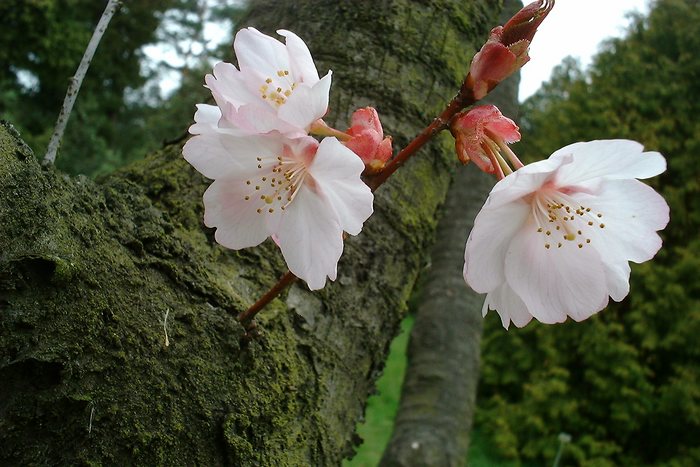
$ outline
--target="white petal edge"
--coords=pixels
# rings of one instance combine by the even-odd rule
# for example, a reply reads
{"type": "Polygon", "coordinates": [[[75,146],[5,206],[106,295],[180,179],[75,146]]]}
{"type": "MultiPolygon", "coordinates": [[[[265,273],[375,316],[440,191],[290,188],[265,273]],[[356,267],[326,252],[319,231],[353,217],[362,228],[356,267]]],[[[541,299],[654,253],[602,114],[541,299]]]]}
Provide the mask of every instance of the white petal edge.
{"type": "Polygon", "coordinates": [[[500,180],[491,191],[484,207],[496,208],[524,197],[536,191],[541,188],[543,184],[554,178],[556,172],[565,164],[570,164],[572,160],[571,155],[557,160],[548,159],[529,164],[500,180]]]}
{"type": "Polygon", "coordinates": [[[551,242],[551,248],[545,249],[545,241],[533,223],[528,223],[512,242],[506,256],[505,273],[507,281],[517,295],[522,299],[530,313],[541,322],[550,324],[566,321],[567,314],[577,321],[585,319],[602,309],[607,302],[608,292],[602,261],[597,251],[589,245],[579,248],[576,242],[568,241],[564,242],[562,248],[557,248],[556,242],[551,242]]]}
{"type": "Polygon", "coordinates": [[[334,210],[329,203],[309,189],[306,185],[302,185],[293,202],[287,207],[280,221],[279,228],[275,233],[283,255],[291,272],[305,281],[311,290],[317,290],[325,287],[326,277],[335,280],[337,273],[337,264],[343,250],[342,230],[334,210]]]}
{"type": "Polygon", "coordinates": [[[229,103],[237,107],[246,102],[261,100],[260,96],[250,91],[244,74],[239,71],[234,65],[226,62],[218,62],[213,69],[213,75],[209,74],[205,76],[205,81],[207,86],[211,91],[218,105],[223,108],[225,103],[229,103]]]}
{"type": "Polygon", "coordinates": [[[558,150],[549,158],[555,160],[569,156],[573,156],[573,164],[562,166],[557,175],[557,183],[561,186],[576,185],[593,181],[598,178],[613,179],[645,179],[658,175],[666,170],[666,162],[663,156],[657,152],[643,152],[643,147],[640,143],[629,140],[594,140],[596,141],[574,143],[558,150]]]}
{"type": "Polygon", "coordinates": [[[529,313],[525,304],[506,282],[491,292],[487,294],[481,314],[485,317],[489,309],[496,311],[499,315],[504,328],[508,330],[511,320],[516,327],[521,328],[528,324],[532,320],[533,316],[529,313]]]}
{"type": "Polygon", "coordinates": [[[313,161],[309,167],[309,172],[313,177],[320,192],[329,202],[337,214],[342,229],[352,235],[357,235],[361,231],[363,224],[373,212],[373,195],[369,187],[359,178],[364,168],[364,164],[356,154],[342,144],[334,137],[322,139],[313,161]]]}
{"type": "Polygon", "coordinates": [[[270,234],[268,229],[266,215],[257,213],[257,205],[252,202],[243,199],[247,192],[240,180],[236,179],[224,179],[215,180],[205,192],[203,197],[205,208],[204,222],[207,227],[216,227],[215,237],[217,242],[223,246],[233,249],[240,249],[255,246],[263,242],[270,234]]]}
{"type": "Polygon", "coordinates": [[[248,69],[255,70],[261,74],[272,77],[276,75],[277,71],[289,69],[289,57],[287,49],[281,42],[269,36],[262,33],[254,28],[250,27],[240,30],[236,35],[234,41],[234,48],[240,69],[243,73],[248,69]]]}
{"type": "Polygon", "coordinates": [[[302,82],[311,86],[319,81],[319,75],[308,47],[304,41],[291,31],[285,30],[278,30],[277,33],[284,37],[290,60],[291,72],[297,82],[302,82]]]}
{"type": "MultiPolygon", "coordinates": [[[[195,136],[189,139],[183,148],[183,156],[194,168],[206,177],[213,179],[225,177],[236,177],[243,181],[251,177],[259,171],[257,157],[267,156],[273,159],[282,151],[282,144],[280,140],[262,137],[242,137],[232,136],[224,132],[212,132],[195,136]]],[[[269,162],[274,165],[274,160],[269,162]]]]}
{"type": "Polygon", "coordinates": [[[324,116],[328,109],[329,95],[332,73],[330,70],[325,76],[312,87],[301,85],[297,87],[285,103],[278,109],[278,114],[281,119],[298,128],[306,129],[316,120],[324,116]]]}
{"type": "Polygon", "coordinates": [[[506,280],[504,270],[505,258],[509,245],[513,238],[522,228],[531,211],[531,205],[521,201],[516,201],[494,209],[485,207],[478,213],[466,244],[465,253],[464,277],[468,285],[477,292],[486,293],[494,290],[506,280]]]}

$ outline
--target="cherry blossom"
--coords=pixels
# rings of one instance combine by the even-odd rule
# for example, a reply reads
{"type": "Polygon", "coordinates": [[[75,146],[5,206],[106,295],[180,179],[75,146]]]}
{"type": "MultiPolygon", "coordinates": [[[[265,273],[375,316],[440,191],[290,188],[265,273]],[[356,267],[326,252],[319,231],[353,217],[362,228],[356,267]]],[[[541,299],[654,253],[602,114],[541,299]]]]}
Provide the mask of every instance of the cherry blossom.
{"type": "Polygon", "coordinates": [[[335,281],[337,264],[343,250],[343,231],[355,236],[361,231],[363,223],[373,212],[373,194],[360,178],[364,165],[356,155],[333,137],[324,138],[320,144],[310,137],[291,139],[269,136],[240,136],[217,124],[221,116],[217,106],[199,105],[190,132],[195,133],[183,149],[184,158],[205,176],[215,180],[204,194],[205,225],[216,228],[215,237],[218,243],[233,250],[256,246],[271,235],[279,246],[291,272],[307,282],[311,290],[325,286],[326,276],[335,281]]]}
{"type": "Polygon", "coordinates": [[[502,115],[498,108],[492,105],[482,105],[473,108],[455,117],[450,126],[451,131],[455,139],[455,145],[458,157],[463,164],[467,164],[471,160],[483,171],[490,174],[498,173],[499,177],[504,178],[503,169],[509,170],[503,159],[502,152],[518,167],[523,166],[507,145],[519,141],[521,136],[518,130],[518,126],[510,119],[502,115]]]}
{"type": "Polygon", "coordinates": [[[251,135],[266,134],[274,131],[291,138],[305,136],[310,125],[327,112],[331,78],[330,71],[320,80],[308,47],[298,36],[287,30],[276,31],[286,38],[286,45],[252,28],[244,28],[237,33],[233,45],[240,70],[230,63],[222,62],[215,65],[213,73],[205,77],[205,81],[224,117],[219,126],[231,128],[234,133],[251,135]]]}
{"type": "Polygon", "coordinates": [[[492,29],[488,40],[472,60],[470,71],[470,77],[472,81],[472,88],[475,99],[481,99],[495,86],[520,68],[529,61],[529,47],[539,26],[554,6],[554,0],[539,0],[524,7],[517,13],[503,26],[499,26],[492,29]]]}
{"type": "Polygon", "coordinates": [[[366,165],[368,173],[375,173],[380,171],[392,154],[392,141],[391,137],[384,137],[383,129],[376,109],[372,107],[367,107],[356,110],[353,114],[351,120],[351,127],[347,130],[347,134],[351,137],[344,144],[358,155],[366,165]]]}
{"type": "Polygon", "coordinates": [[[477,292],[487,294],[483,312],[497,310],[506,329],[511,321],[520,328],[534,318],[544,323],[564,322],[568,316],[580,322],[606,307],[609,299],[621,301],[629,292],[630,261],[640,263],[651,259],[661,247],[662,241],[656,232],[664,228],[669,220],[669,208],[663,198],[651,188],[639,181],[662,173],[666,167],[665,159],[657,152],[644,152],[641,144],[627,140],[602,140],[569,145],[557,151],[547,159],[523,167],[497,183],[476,219],[466,245],[464,275],[466,282],[477,292]]]}

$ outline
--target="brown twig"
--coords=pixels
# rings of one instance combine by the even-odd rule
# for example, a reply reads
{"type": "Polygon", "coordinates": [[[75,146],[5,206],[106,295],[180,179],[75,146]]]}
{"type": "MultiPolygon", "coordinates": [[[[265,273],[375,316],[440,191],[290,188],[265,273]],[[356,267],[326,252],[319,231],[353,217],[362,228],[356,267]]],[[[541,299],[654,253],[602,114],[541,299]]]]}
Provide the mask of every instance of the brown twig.
{"type": "Polygon", "coordinates": [[[247,333],[253,330],[255,326],[253,320],[256,314],[275,298],[288,286],[297,280],[297,278],[292,272],[288,271],[270,290],[250,307],[246,311],[242,312],[237,316],[237,320],[243,325],[247,333]]]}

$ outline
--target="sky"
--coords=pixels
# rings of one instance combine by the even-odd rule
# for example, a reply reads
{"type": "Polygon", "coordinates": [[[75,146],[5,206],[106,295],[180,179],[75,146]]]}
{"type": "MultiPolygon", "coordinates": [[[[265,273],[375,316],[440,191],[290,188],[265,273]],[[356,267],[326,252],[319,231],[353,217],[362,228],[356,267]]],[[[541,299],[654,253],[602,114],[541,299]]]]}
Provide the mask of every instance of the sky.
{"type": "Polygon", "coordinates": [[[591,63],[591,58],[598,50],[598,46],[605,38],[622,36],[630,20],[625,16],[629,12],[634,11],[645,14],[649,11],[648,0],[558,0],[551,12],[539,28],[530,48],[530,62],[524,66],[521,72],[520,100],[524,100],[536,91],[549,77],[553,68],[561,62],[563,58],[570,55],[578,58],[584,67],[591,63]]]}

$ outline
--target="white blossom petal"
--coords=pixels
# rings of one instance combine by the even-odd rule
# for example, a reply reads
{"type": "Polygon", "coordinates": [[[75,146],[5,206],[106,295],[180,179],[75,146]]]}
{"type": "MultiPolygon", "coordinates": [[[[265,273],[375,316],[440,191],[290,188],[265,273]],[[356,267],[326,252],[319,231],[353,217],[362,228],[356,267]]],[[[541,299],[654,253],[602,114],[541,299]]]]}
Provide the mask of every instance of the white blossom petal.
{"type": "Polygon", "coordinates": [[[276,235],[283,255],[291,272],[306,282],[311,290],[323,289],[327,277],[334,281],[337,273],[337,263],[343,251],[342,229],[334,211],[330,204],[305,185],[300,187],[296,199],[288,206],[281,220],[276,235]]]}
{"type": "Polygon", "coordinates": [[[218,123],[221,117],[221,112],[218,106],[203,104],[196,104],[197,109],[194,116],[195,123],[189,127],[189,133],[195,135],[210,132],[216,132],[218,128],[218,123]]]}
{"type": "Polygon", "coordinates": [[[524,197],[538,190],[548,181],[554,177],[553,173],[563,165],[571,163],[573,157],[570,156],[557,160],[548,159],[529,164],[504,178],[496,184],[489,195],[485,206],[494,209],[524,197]]]}
{"type": "Polygon", "coordinates": [[[312,87],[301,85],[295,89],[287,100],[280,108],[278,112],[279,117],[290,124],[299,128],[306,129],[316,120],[324,116],[328,109],[329,95],[332,72],[329,71],[327,75],[312,87]]]}
{"type": "Polygon", "coordinates": [[[482,311],[484,317],[489,309],[497,311],[501,319],[502,324],[505,329],[508,329],[511,321],[519,328],[523,327],[529,323],[533,317],[529,312],[525,304],[511,288],[508,284],[504,282],[498,288],[487,294],[482,311]]]}
{"type": "Polygon", "coordinates": [[[327,199],[335,211],[342,229],[352,235],[357,235],[361,230],[363,224],[373,212],[373,195],[370,189],[359,177],[364,169],[364,164],[358,156],[332,136],[321,141],[314,159],[309,168],[309,172],[313,177],[320,194],[327,199]]]}
{"type": "Polygon", "coordinates": [[[226,117],[232,124],[246,133],[252,135],[263,135],[271,132],[276,131],[288,138],[299,138],[307,134],[304,128],[290,124],[283,119],[268,106],[262,106],[257,103],[243,104],[237,109],[229,108],[226,117]]]}
{"type": "Polygon", "coordinates": [[[216,227],[215,238],[218,243],[228,248],[239,249],[255,246],[264,241],[271,234],[268,225],[269,220],[266,215],[257,212],[258,204],[243,198],[250,193],[239,179],[230,179],[222,178],[214,181],[204,194],[205,213],[204,218],[205,225],[209,227],[216,227]]]}
{"type": "Polygon", "coordinates": [[[605,226],[597,230],[599,248],[612,252],[626,260],[640,263],[651,259],[660,249],[662,242],[657,232],[666,226],[669,220],[669,208],[664,199],[650,187],[636,180],[606,180],[600,184],[600,190],[594,196],[590,196],[584,201],[602,217],[596,218],[598,226],[605,226]]]}
{"type": "Polygon", "coordinates": [[[558,160],[570,156],[574,157],[573,163],[562,167],[557,174],[557,182],[560,186],[577,185],[597,179],[628,179],[632,178],[645,179],[658,175],[666,170],[666,162],[662,155],[657,152],[643,152],[643,146],[638,142],[627,140],[598,140],[594,141],[575,143],[558,150],[550,156],[550,160],[558,160]]]}
{"type": "Polygon", "coordinates": [[[542,323],[555,323],[565,321],[567,315],[578,321],[585,319],[603,308],[608,296],[602,260],[596,250],[588,245],[579,248],[578,243],[571,241],[562,241],[562,247],[547,242],[537,231],[537,226],[531,221],[514,238],[507,253],[505,263],[505,273],[507,281],[517,295],[522,299],[530,313],[542,323]]]}
{"type": "Polygon", "coordinates": [[[210,132],[195,136],[189,139],[183,148],[183,156],[194,168],[206,177],[214,179],[234,175],[243,180],[250,178],[259,170],[256,157],[274,157],[281,152],[282,146],[279,141],[272,139],[257,136],[251,137],[242,137],[232,136],[223,131],[210,132]]]}
{"type": "Polygon", "coordinates": [[[246,74],[242,73],[231,64],[224,62],[219,62],[214,66],[213,75],[209,74],[205,76],[205,81],[207,86],[212,92],[218,106],[223,108],[226,103],[230,103],[237,107],[244,103],[259,100],[259,96],[250,91],[246,78],[246,74]]]}
{"type": "Polygon", "coordinates": [[[481,293],[491,292],[505,281],[504,265],[506,252],[513,237],[523,226],[530,213],[531,206],[524,202],[517,201],[502,206],[498,209],[484,208],[478,213],[466,244],[464,274],[465,280],[474,291],[481,293]]]}
{"type": "Polygon", "coordinates": [[[239,66],[242,71],[247,68],[254,70],[263,75],[275,76],[278,70],[289,70],[289,56],[286,48],[282,43],[275,39],[262,33],[254,28],[250,27],[240,30],[236,35],[234,41],[234,48],[239,66]]]}
{"type": "Polygon", "coordinates": [[[307,45],[304,41],[291,31],[285,30],[278,30],[277,33],[285,37],[286,46],[288,50],[292,74],[297,82],[302,82],[310,86],[319,81],[319,75],[307,45]]]}

